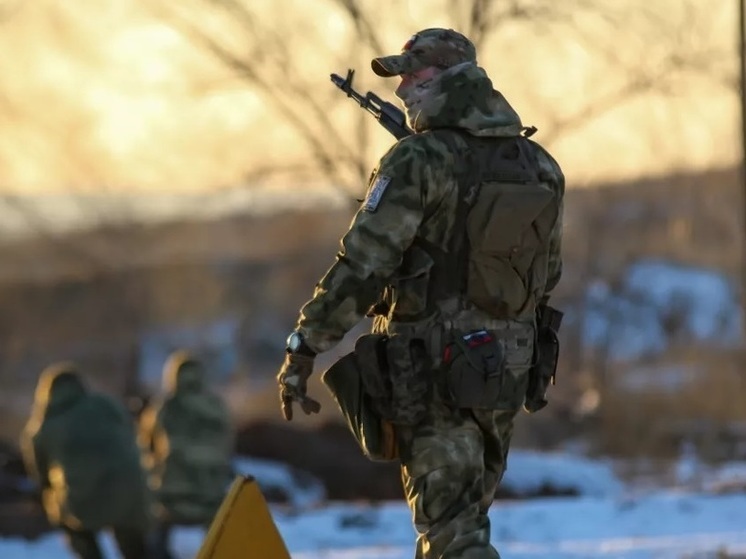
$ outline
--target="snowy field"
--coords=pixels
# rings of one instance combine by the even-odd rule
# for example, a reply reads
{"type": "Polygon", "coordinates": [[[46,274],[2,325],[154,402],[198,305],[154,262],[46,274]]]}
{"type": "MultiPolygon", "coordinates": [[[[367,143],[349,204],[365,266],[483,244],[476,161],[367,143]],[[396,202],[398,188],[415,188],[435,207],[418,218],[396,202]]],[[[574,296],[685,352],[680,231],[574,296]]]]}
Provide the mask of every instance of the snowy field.
{"type": "MultiPolygon", "coordinates": [[[[493,540],[504,559],[513,557],[551,559],[608,557],[637,559],[660,558],[714,558],[718,551],[746,554],[746,494],[722,496],[668,492],[626,499],[595,498],[591,497],[542,499],[498,504],[491,512],[493,540]]],[[[276,521],[294,559],[411,559],[414,539],[408,511],[402,503],[391,503],[376,507],[332,505],[297,515],[287,515],[275,510],[276,521]]],[[[10,540],[0,542],[0,556],[4,559],[47,559],[68,557],[60,535],[52,534],[32,543],[10,540]]],[[[191,558],[199,547],[202,535],[199,531],[183,529],[175,534],[175,547],[181,559],[191,558]]],[[[107,535],[103,540],[110,558],[118,557],[107,535]]]]}
{"type": "MultiPolygon", "coordinates": [[[[565,454],[542,454],[516,450],[504,483],[517,493],[551,480],[557,487],[579,491],[579,496],[497,502],[491,512],[493,541],[504,558],[560,559],[579,558],[715,558],[718,552],[746,555],[746,491],[719,494],[711,489],[724,483],[732,485],[746,481],[746,465],[733,464],[714,472],[699,472],[697,490],[681,487],[647,491],[626,487],[615,477],[607,464],[565,454]]],[[[294,559],[412,559],[414,538],[408,510],[401,501],[377,505],[325,503],[318,487],[311,486],[304,492],[297,492],[298,499],[292,508],[273,507],[274,517],[294,559]]],[[[33,542],[14,540],[0,541],[0,559],[60,559],[69,557],[59,534],[52,534],[33,542]]],[[[243,460],[238,463],[240,471],[254,471],[260,483],[292,483],[283,467],[262,461],[243,460]]],[[[193,529],[180,529],[174,535],[174,547],[181,559],[191,558],[199,547],[203,533],[193,529]]],[[[692,479],[694,464],[679,464],[678,471],[692,479]]],[[[118,557],[108,536],[102,538],[110,559],[118,557]]]]}
{"type": "MultiPolygon", "coordinates": [[[[622,484],[607,461],[594,461],[572,454],[543,454],[515,449],[512,453],[503,486],[516,495],[531,495],[545,485],[574,496],[496,502],[491,511],[492,539],[504,558],[558,559],[581,558],[674,559],[712,559],[726,557],[746,557],[746,463],[732,463],[711,471],[691,457],[676,463],[666,483],[622,484]]],[[[584,344],[591,348],[607,344],[611,359],[633,363],[636,358],[660,354],[670,343],[664,324],[667,316],[680,316],[680,331],[675,333],[693,342],[734,348],[741,341],[744,322],[733,284],[710,271],[654,261],[636,263],[615,290],[598,282],[589,291],[584,325],[584,344]]],[[[378,505],[327,503],[322,484],[305,481],[300,487],[288,467],[266,461],[241,459],[236,461],[237,471],[255,476],[263,488],[282,488],[292,504],[272,507],[275,520],[294,559],[412,559],[414,535],[408,510],[402,501],[378,505]]],[[[0,540],[0,559],[61,559],[69,557],[60,534],[53,533],[36,541],[0,540]]],[[[688,378],[688,371],[642,369],[639,375],[632,366],[625,378],[628,384],[676,389],[688,378]]],[[[173,546],[180,559],[191,559],[199,547],[204,534],[191,528],[175,531],[173,546]]],[[[110,538],[101,537],[109,559],[118,558],[110,538]]],[[[215,328],[215,347],[223,348],[226,328],[215,328]]],[[[569,311],[567,321],[579,320],[579,314],[569,311]]],[[[157,338],[148,348],[159,351],[157,338]]]]}

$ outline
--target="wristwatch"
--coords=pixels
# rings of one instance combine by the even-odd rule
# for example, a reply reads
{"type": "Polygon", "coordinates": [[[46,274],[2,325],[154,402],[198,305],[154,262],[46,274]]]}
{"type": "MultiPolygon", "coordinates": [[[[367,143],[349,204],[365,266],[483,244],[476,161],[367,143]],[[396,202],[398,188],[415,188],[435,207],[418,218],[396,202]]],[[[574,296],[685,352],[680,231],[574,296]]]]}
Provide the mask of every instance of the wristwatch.
{"type": "Polygon", "coordinates": [[[311,356],[315,356],[316,354],[305,342],[302,334],[297,331],[293,331],[288,337],[286,341],[286,353],[297,354],[311,356]]]}

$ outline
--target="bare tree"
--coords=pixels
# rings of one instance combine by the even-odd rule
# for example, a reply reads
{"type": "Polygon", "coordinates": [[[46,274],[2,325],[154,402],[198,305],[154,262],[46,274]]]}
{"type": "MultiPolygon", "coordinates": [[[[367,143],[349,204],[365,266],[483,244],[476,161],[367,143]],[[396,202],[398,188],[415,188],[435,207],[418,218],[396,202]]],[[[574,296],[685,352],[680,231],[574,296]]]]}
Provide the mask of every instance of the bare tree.
{"type": "MultiPolygon", "coordinates": [[[[306,177],[321,176],[344,191],[358,193],[370,168],[370,147],[383,132],[370,126],[349,125],[349,102],[331,88],[324,90],[319,75],[311,76],[301,67],[299,52],[318,48],[328,59],[329,66],[342,68],[390,50],[379,15],[386,12],[389,21],[407,21],[403,6],[384,1],[373,6],[363,0],[328,0],[305,14],[308,20],[319,14],[331,14],[344,22],[351,33],[341,34],[336,48],[330,51],[321,46],[312,26],[279,16],[291,10],[287,2],[269,14],[267,7],[248,0],[190,0],[178,3],[168,0],[160,0],[157,15],[185,35],[198,48],[208,52],[253,90],[259,92],[270,110],[306,143],[308,165],[291,164],[306,177]]],[[[696,28],[684,20],[669,21],[664,11],[638,3],[634,7],[616,2],[584,0],[561,2],[550,0],[472,0],[446,3],[433,7],[447,14],[448,24],[465,32],[482,50],[505,33],[522,33],[525,38],[511,44],[519,52],[529,46],[532,37],[546,36],[569,42],[599,58],[599,65],[610,70],[615,79],[597,91],[588,91],[572,112],[556,115],[548,110],[540,140],[549,146],[563,134],[578,128],[630,100],[648,93],[675,94],[685,76],[695,73],[710,79],[724,80],[722,69],[714,70],[712,62],[724,56],[698,35],[696,28]],[[616,30],[625,26],[636,39],[621,49],[616,30]]],[[[693,9],[693,1],[686,2],[693,9]]]]}
{"type": "MultiPolygon", "coordinates": [[[[148,4],[162,20],[191,40],[197,53],[218,62],[225,80],[195,84],[195,97],[239,85],[260,95],[268,112],[276,117],[277,126],[288,129],[304,142],[307,156],[286,155],[260,165],[246,166],[246,179],[254,180],[285,174],[301,180],[322,178],[346,193],[358,196],[370,169],[374,146],[392,139],[332,86],[327,75],[306,68],[300,53],[318,52],[331,72],[366,65],[372,56],[390,53],[392,39],[420,27],[398,0],[320,0],[300,14],[293,14],[288,1],[258,2],[251,0],[155,0],[148,4]],[[327,31],[327,23],[316,21],[323,17],[344,24],[336,31],[327,31]],[[385,26],[379,14],[386,14],[385,26]]],[[[459,3],[445,0],[421,0],[436,7],[447,16],[445,23],[466,32],[481,52],[510,35],[517,55],[501,50],[497,56],[519,56],[536,36],[554,37],[596,54],[600,65],[613,70],[616,80],[597,91],[589,91],[571,112],[554,116],[548,109],[546,123],[542,128],[542,142],[549,145],[563,134],[579,128],[630,99],[649,92],[674,95],[685,83],[684,77],[692,74],[730,84],[732,76],[721,52],[699,37],[697,27],[685,21],[669,21],[662,12],[637,1],[634,6],[609,0],[465,0],[459,3]],[[629,44],[620,45],[615,29],[629,28],[629,44]]],[[[97,238],[71,241],[60,234],[37,210],[19,197],[6,196],[4,202],[26,218],[29,226],[61,253],[90,270],[114,274],[131,255],[126,232],[126,208],[122,226],[109,226],[115,218],[96,205],[82,203],[83,212],[97,217],[102,232],[97,238]]],[[[41,138],[67,138],[71,136],[39,111],[20,109],[16,100],[7,96],[0,82],[0,122],[25,121],[35,128],[41,138]]],[[[112,317],[131,322],[135,328],[146,321],[147,292],[122,280],[120,305],[112,309],[112,317]]],[[[93,163],[82,147],[59,142],[61,160],[79,168],[82,176],[93,163]]],[[[6,23],[24,4],[17,0],[0,0],[0,23],[6,23]]],[[[381,85],[371,74],[362,77],[356,87],[363,90],[381,85]]],[[[73,37],[74,26],[58,26],[73,37]]],[[[264,131],[257,130],[252,141],[260,141],[264,131]]],[[[695,0],[681,0],[693,8],[695,0]]]]}

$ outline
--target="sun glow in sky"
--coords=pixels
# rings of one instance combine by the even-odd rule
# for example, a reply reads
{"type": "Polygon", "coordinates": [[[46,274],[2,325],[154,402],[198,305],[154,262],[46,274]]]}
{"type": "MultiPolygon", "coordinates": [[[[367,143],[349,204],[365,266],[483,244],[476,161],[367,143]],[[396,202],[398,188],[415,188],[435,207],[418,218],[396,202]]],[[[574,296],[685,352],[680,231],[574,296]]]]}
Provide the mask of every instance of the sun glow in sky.
{"type": "MultiPolygon", "coordinates": [[[[0,117],[4,132],[0,142],[0,188],[13,192],[44,192],[70,189],[199,190],[234,185],[264,166],[300,165],[305,161],[303,135],[276,111],[271,91],[253,88],[188,40],[183,33],[163,21],[143,2],[81,0],[80,11],[53,0],[40,0],[32,5],[23,4],[0,26],[0,48],[17,56],[0,58],[0,117]]],[[[697,11],[696,1],[660,0],[655,17],[682,23],[665,45],[652,18],[638,21],[643,1],[637,0],[625,8],[628,25],[613,28],[620,36],[593,50],[566,34],[546,32],[537,27],[509,23],[480,47],[479,60],[527,123],[539,127],[538,141],[544,141],[565,167],[569,186],[584,186],[597,181],[664,173],[677,168],[699,169],[735,163],[740,152],[738,101],[734,85],[727,81],[735,76],[735,5],[718,0],[697,11]],[[714,53],[699,72],[669,80],[663,73],[671,51],[684,56],[703,44],[714,53]],[[666,84],[666,90],[614,99],[625,70],[631,74],[642,68],[647,78],[666,84]],[[610,67],[608,50],[621,65],[610,67]],[[696,29],[685,22],[697,20],[696,29]]],[[[357,67],[357,87],[373,90],[393,102],[394,83],[370,75],[368,63],[371,54],[357,38],[361,35],[333,3],[321,1],[311,10],[302,0],[250,3],[257,19],[239,35],[230,30],[237,20],[204,17],[205,28],[224,28],[241,54],[250,53],[252,64],[285,74],[286,88],[303,79],[323,104],[339,93],[328,83],[328,73],[357,67]],[[288,49],[293,67],[278,67],[280,53],[271,49],[288,49]],[[281,39],[265,51],[255,46],[281,39]],[[246,35],[246,29],[256,29],[256,36],[246,35]]],[[[361,1],[362,8],[373,10],[384,49],[396,53],[412,31],[429,26],[451,26],[453,5],[441,0],[384,2],[376,12],[372,2],[361,1]]],[[[371,167],[391,141],[383,130],[375,131],[367,155],[371,167]]],[[[358,120],[338,121],[342,133],[353,138],[358,120]]]]}

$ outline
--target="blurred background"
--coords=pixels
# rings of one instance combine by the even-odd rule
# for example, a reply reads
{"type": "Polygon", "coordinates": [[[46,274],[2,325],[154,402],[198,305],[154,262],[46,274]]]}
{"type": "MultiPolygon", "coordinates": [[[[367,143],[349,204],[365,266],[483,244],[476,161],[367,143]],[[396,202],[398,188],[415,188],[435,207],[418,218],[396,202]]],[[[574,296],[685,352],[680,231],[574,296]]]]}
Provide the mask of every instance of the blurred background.
{"type": "MultiPolygon", "coordinates": [[[[315,0],[77,0],[0,0],[0,432],[7,471],[13,471],[19,433],[29,414],[38,375],[49,362],[72,358],[96,387],[122,398],[136,414],[140,402],[159,395],[162,364],[173,348],[190,347],[208,362],[212,384],[227,398],[239,430],[238,453],[282,461],[328,480],[328,493],[335,498],[401,498],[397,470],[392,465],[367,463],[358,453],[317,375],[310,392],[322,400],[322,414],[286,425],[280,417],[274,380],[287,336],[317,280],[331,264],[375,164],[394,139],[332,84],[328,75],[356,69],[355,87],[393,101],[395,84],[369,71],[372,56],[396,53],[415,30],[436,26],[456,28],[476,42],[479,64],[562,165],[567,179],[563,279],[552,299],[565,313],[560,369],[549,407],[537,415],[518,417],[515,446],[543,450],[573,448],[578,452],[627,460],[630,474],[660,472],[687,447],[705,462],[746,459],[746,402],[742,313],[744,197],[739,41],[739,2],[723,0],[563,0],[315,0]]],[[[319,372],[345,352],[369,324],[362,323],[340,346],[318,360],[319,372]]]]}

